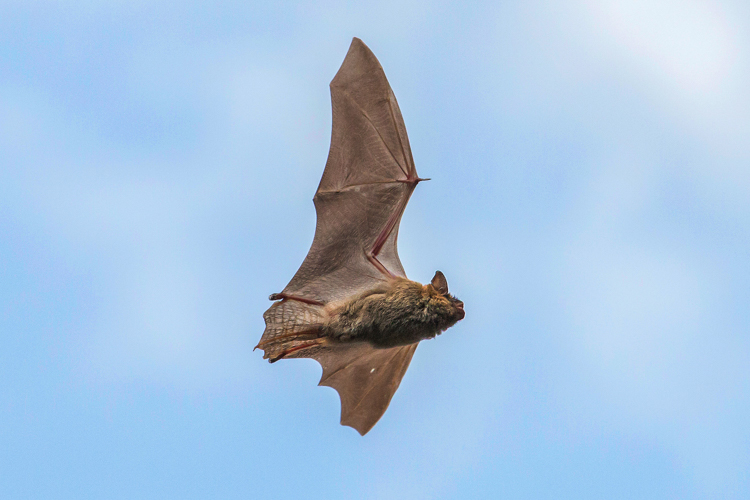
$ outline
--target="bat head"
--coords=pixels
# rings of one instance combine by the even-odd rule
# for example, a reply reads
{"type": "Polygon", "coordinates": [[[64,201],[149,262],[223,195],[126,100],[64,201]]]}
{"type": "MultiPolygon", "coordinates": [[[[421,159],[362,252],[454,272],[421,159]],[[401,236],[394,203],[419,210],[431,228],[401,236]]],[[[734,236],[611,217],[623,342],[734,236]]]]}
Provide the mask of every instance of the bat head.
{"type": "Polygon", "coordinates": [[[436,271],[435,275],[428,286],[433,291],[431,299],[442,311],[449,324],[445,328],[451,326],[460,320],[464,318],[465,314],[463,302],[449,293],[447,281],[444,275],[441,271],[436,271]]]}

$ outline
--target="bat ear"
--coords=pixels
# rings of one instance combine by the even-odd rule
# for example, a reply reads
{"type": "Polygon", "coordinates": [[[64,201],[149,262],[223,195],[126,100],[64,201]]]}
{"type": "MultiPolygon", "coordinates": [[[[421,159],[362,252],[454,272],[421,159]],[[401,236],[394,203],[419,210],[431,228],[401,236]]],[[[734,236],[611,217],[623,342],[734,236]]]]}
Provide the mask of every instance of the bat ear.
{"type": "Polygon", "coordinates": [[[439,293],[444,294],[448,294],[448,286],[447,281],[445,277],[441,271],[436,271],[435,275],[431,282],[432,287],[436,289],[439,293]]]}

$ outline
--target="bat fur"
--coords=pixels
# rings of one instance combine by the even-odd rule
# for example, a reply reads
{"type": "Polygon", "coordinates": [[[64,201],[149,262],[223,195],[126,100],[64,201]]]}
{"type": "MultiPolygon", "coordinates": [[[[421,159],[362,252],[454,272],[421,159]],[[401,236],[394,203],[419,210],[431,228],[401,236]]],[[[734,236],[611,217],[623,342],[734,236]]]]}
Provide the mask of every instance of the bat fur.
{"type": "MultiPolygon", "coordinates": [[[[367,342],[378,348],[387,348],[411,344],[434,337],[449,328],[464,317],[463,303],[448,293],[444,276],[438,271],[433,281],[442,280],[445,292],[439,291],[432,283],[425,285],[403,278],[395,278],[379,287],[374,288],[333,309],[313,312],[310,316],[316,318],[314,322],[307,324],[284,322],[277,335],[258,345],[264,350],[264,358],[276,361],[291,353],[306,348],[345,342],[367,342]]],[[[304,309],[321,308],[319,306],[301,303],[297,308],[304,309]]]]}

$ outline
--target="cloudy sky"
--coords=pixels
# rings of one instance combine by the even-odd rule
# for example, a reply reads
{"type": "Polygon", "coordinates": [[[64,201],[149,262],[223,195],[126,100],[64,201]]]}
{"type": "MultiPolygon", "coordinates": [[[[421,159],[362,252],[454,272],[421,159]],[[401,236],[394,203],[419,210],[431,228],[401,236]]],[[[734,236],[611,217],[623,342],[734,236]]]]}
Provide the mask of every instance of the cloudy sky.
{"type": "Polygon", "coordinates": [[[598,0],[510,2],[283,2],[37,1],[0,3],[0,497],[25,499],[362,498],[366,499],[565,498],[741,499],[750,497],[750,7],[745,2],[696,0],[598,0]],[[437,339],[422,343],[386,415],[366,437],[339,425],[339,401],[333,389],[316,387],[321,368],[311,359],[268,364],[252,349],[261,335],[268,295],[285,287],[311,244],[316,216],[311,201],[326,159],[330,136],[329,84],[355,35],[376,53],[400,102],[419,174],[433,179],[418,186],[403,219],[399,241],[400,257],[410,278],[424,282],[439,268],[466,306],[467,318],[437,339]]]}

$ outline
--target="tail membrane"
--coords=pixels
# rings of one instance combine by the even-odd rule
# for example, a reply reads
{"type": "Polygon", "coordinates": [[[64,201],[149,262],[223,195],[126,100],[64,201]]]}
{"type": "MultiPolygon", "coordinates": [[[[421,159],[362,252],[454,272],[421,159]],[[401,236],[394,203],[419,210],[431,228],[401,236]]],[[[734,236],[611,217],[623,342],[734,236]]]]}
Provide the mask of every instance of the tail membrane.
{"type": "Polygon", "coordinates": [[[266,325],[264,333],[259,343],[256,347],[264,350],[264,359],[276,360],[286,352],[292,351],[310,341],[321,337],[325,314],[321,306],[306,303],[295,300],[286,299],[275,303],[263,314],[266,325]]]}

